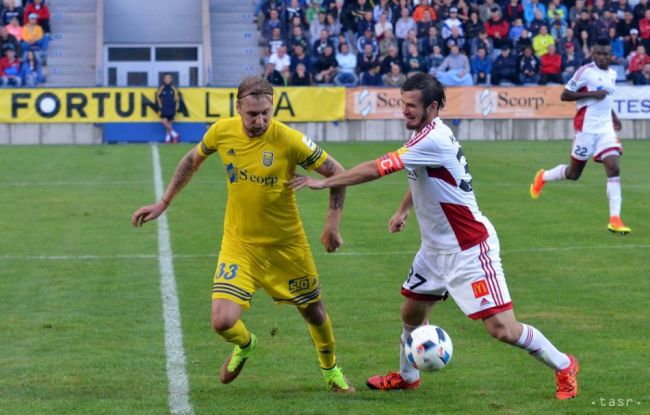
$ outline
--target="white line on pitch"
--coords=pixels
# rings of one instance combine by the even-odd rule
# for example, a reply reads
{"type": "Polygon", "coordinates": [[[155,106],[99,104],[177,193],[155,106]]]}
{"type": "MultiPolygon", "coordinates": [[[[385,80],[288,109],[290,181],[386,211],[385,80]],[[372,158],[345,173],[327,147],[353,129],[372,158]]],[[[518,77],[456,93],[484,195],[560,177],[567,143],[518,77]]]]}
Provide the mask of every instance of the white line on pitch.
{"type": "MultiPolygon", "coordinates": [[[[169,229],[166,213],[157,218],[158,233],[159,263],[161,278],[160,282],[165,332],[165,346],[167,362],[168,390],[169,394],[168,399],[171,414],[193,414],[193,409],[189,401],[189,382],[186,370],[186,360],[183,345],[183,338],[180,311],[172,260],[173,256],[171,246],[169,229]]],[[[154,181],[156,200],[160,200],[164,191],[158,146],[152,144],[151,149],[152,153],[154,181]]]]}
{"type": "MultiPolygon", "coordinates": [[[[46,260],[55,261],[78,260],[97,260],[132,259],[136,260],[141,259],[156,259],[159,255],[147,254],[119,254],[117,255],[30,255],[25,256],[15,255],[8,255],[0,256],[0,260],[46,260]]],[[[533,253],[540,252],[560,252],[580,250],[621,249],[650,249],[650,244],[626,244],[610,246],[608,245],[594,246],[545,247],[527,248],[523,248],[500,250],[504,254],[527,252],[533,253]]],[[[318,252],[314,252],[315,256],[331,257],[342,256],[375,256],[398,255],[414,255],[418,248],[415,246],[413,250],[405,251],[348,252],[342,251],[333,254],[318,252]]],[[[189,259],[212,258],[216,260],[218,256],[218,253],[206,254],[175,254],[171,257],[178,259],[189,259]]]]}

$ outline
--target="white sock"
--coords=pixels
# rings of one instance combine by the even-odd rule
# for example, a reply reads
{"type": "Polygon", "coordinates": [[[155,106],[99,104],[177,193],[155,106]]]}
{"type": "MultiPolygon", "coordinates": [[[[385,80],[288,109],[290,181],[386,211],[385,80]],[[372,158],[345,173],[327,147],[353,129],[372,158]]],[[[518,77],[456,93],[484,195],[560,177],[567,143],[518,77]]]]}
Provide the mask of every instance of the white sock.
{"type": "Polygon", "coordinates": [[[170,134],[166,134],[165,138],[165,142],[169,142],[171,139],[171,138],[170,134]]]}
{"type": "Polygon", "coordinates": [[[405,352],[404,345],[406,340],[417,326],[411,326],[404,323],[403,326],[403,332],[400,341],[400,374],[403,379],[408,383],[412,383],[417,381],[420,377],[419,370],[413,367],[406,357],[405,352]]]}
{"type": "Polygon", "coordinates": [[[566,180],[565,172],[568,166],[563,164],[555,167],[549,170],[546,170],[543,174],[543,178],[544,182],[562,180],[566,180]]]}
{"type": "Polygon", "coordinates": [[[178,136],[178,133],[174,130],[171,131],[171,135],[174,139],[175,138],[178,136]]]}
{"type": "Polygon", "coordinates": [[[622,200],[621,192],[620,177],[616,176],[617,177],[609,177],[607,181],[607,195],[609,202],[610,217],[613,216],[620,216],[622,200]]]}
{"type": "Polygon", "coordinates": [[[532,326],[521,323],[523,330],[520,338],[516,344],[516,346],[526,350],[531,355],[539,360],[554,370],[560,370],[564,369],[570,365],[570,361],[567,355],[557,350],[553,344],[538,330],[532,326]]]}

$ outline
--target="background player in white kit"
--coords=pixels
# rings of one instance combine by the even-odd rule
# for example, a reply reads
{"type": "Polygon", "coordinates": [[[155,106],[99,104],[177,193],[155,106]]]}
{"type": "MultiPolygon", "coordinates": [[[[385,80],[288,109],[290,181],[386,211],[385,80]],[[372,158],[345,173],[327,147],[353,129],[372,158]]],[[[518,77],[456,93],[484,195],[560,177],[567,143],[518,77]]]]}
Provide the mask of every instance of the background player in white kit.
{"type": "Polygon", "coordinates": [[[499,255],[499,242],[494,228],[478,209],[472,187],[472,179],[461,147],[450,130],[437,115],[445,104],[445,89],[437,79],[423,73],[419,73],[407,79],[402,87],[403,113],[406,120],[406,128],[415,131],[403,147],[378,159],[362,163],[346,172],[321,180],[300,176],[296,177],[290,185],[297,189],[307,186],[316,189],[364,183],[404,169],[408,172],[409,189],[397,211],[389,221],[389,232],[399,232],[404,228],[410,209],[414,206],[421,233],[421,245],[401,292],[405,299],[402,309],[403,330],[400,354],[400,371],[369,378],[366,384],[372,389],[389,390],[419,388],[419,372],[406,360],[403,344],[416,327],[426,323],[432,306],[450,295],[468,317],[482,320],[488,333],[499,340],[524,349],[557,372],[557,399],[570,399],[577,395],[578,361],[570,355],[558,351],[541,332],[531,326],[517,322],[514,314],[499,255]]]}
{"type": "Polygon", "coordinates": [[[623,224],[620,215],[622,202],[619,164],[622,146],[615,132],[621,130],[621,124],[616,114],[612,108],[616,74],[609,66],[611,47],[608,40],[599,40],[592,50],[593,62],[579,68],[566,86],[561,96],[562,101],[577,101],[577,112],[574,118],[574,138],[569,165],[561,164],[549,170],[542,169],[537,172],[530,188],[531,197],[537,200],[545,183],[550,181],[565,180],[578,180],[590,156],[596,161],[603,164],[607,177],[607,195],[609,202],[610,218],[608,226],[609,231],[620,234],[627,234],[632,230],[623,224]]]}

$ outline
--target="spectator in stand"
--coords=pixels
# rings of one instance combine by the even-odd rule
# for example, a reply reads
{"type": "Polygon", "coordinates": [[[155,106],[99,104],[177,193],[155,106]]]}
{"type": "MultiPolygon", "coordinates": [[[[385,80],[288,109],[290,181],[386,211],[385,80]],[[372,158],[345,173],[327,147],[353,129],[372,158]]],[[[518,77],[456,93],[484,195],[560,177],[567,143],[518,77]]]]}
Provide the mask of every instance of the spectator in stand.
{"type": "Polygon", "coordinates": [[[634,17],[631,11],[627,11],[624,15],[624,18],[618,22],[617,27],[617,31],[618,35],[623,37],[623,41],[629,40],[630,32],[633,29],[639,29],[635,21],[634,22],[634,17]]]}
{"type": "Polygon", "coordinates": [[[580,53],[583,58],[583,63],[591,59],[591,49],[592,41],[589,32],[585,30],[580,32],[580,37],[578,38],[578,42],[580,46],[580,53]]]}
{"type": "Polygon", "coordinates": [[[648,85],[648,79],[646,75],[643,71],[645,66],[650,64],[650,56],[647,55],[645,47],[641,45],[637,47],[636,52],[631,55],[629,66],[629,77],[632,81],[634,85],[648,85]]]}
{"type": "MultiPolygon", "coordinates": [[[[328,32],[330,37],[337,38],[342,32],[342,27],[340,21],[336,17],[336,15],[332,13],[328,13],[326,16],[326,23],[324,27],[328,32]]],[[[315,41],[320,37],[315,37],[314,40],[315,41]]]]}
{"type": "Polygon", "coordinates": [[[490,57],[488,56],[485,48],[479,48],[476,55],[471,57],[471,69],[474,85],[483,84],[489,85],[491,81],[492,61],[490,57]]]}
{"type": "Polygon", "coordinates": [[[644,18],[640,20],[638,24],[639,30],[639,36],[646,50],[650,50],[650,8],[645,10],[644,14],[644,18]]]}
{"type": "Polygon", "coordinates": [[[600,39],[608,37],[609,29],[612,28],[616,28],[617,24],[613,14],[612,14],[610,9],[606,9],[604,12],[602,17],[595,22],[592,26],[592,37],[595,39],[600,39]]]}
{"type": "Polygon", "coordinates": [[[508,38],[511,44],[515,45],[521,36],[522,31],[525,30],[522,19],[518,18],[513,21],[511,26],[509,30],[508,38]]]}
{"type": "Polygon", "coordinates": [[[374,35],[374,28],[375,22],[372,17],[372,11],[366,11],[362,20],[358,23],[357,32],[360,36],[364,34],[367,30],[371,30],[374,35]]]}
{"type": "Polygon", "coordinates": [[[357,37],[362,36],[364,32],[358,32],[358,27],[360,22],[364,19],[364,15],[366,11],[372,12],[372,6],[365,0],[357,0],[357,2],[349,2],[346,7],[347,11],[343,13],[345,17],[341,22],[348,30],[352,30],[357,37]]]}
{"type": "Polygon", "coordinates": [[[427,70],[426,61],[425,57],[420,54],[416,45],[411,44],[408,48],[406,59],[405,69],[407,76],[413,72],[426,72],[427,70]]]}
{"type": "MultiPolygon", "coordinates": [[[[288,51],[291,55],[295,54],[295,50],[298,45],[302,46],[304,51],[309,51],[310,47],[310,44],[308,40],[304,35],[303,30],[300,26],[294,26],[292,31],[292,35],[288,41],[288,51]]],[[[277,68],[281,73],[283,69],[277,68]]]]}
{"type": "Polygon", "coordinates": [[[388,19],[388,15],[384,12],[380,17],[379,21],[374,25],[374,29],[376,38],[380,41],[382,40],[386,31],[393,31],[393,27],[392,23],[388,19]]]}
{"type": "Polygon", "coordinates": [[[281,46],[276,53],[271,55],[268,62],[274,65],[274,69],[281,73],[285,68],[289,68],[291,63],[291,59],[287,53],[287,49],[285,46],[281,46]]]}
{"type": "Polygon", "coordinates": [[[380,71],[380,67],[377,63],[376,65],[372,66],[369,70],[361,73],[360,80],[360,85],[369,86],[384,86],[383,80],[380,71]]]}
{"type": "Polygon", "coordinates": [[[389,72],[383,75],[382,79],[384,86],[395,87],[401,87],[406,80],[406,76],[402,73],[401,66],[397,64],[393,63],[390,68],[391,68],[389,72]]]}
{"type": "MultiPolygon", "coordinates": [[[[507,22],[512,23],[519,18],[520,20],[524,18],[523,6],[519,2],[519,0],[510,0],[510,3],[506,6],[504,16],[507,22]]],[[[522,25],[523,27],[523,22],[522,25]]]]}
{"type": "Polygon", "coordinates": [[[469,16],[469,20],[464,24],[465,28],[465,34],[467,39],[473,39],[478,36],[480,32],[485,30],[484,22],[479,19],[478,12],[472,10],[469,16]]]}
{"type": "Polygon", "coordinates": [[[569,12],[566,6],[561,3],[561,0],[551,0],[548,6],[547,11],[547,18],[551,21],[556,19],[557,14],[567,24],[569,17],[569,12]]]}
{"type": "Polygon", "coordinates": [[[568,28],[567,23],[561,18],[556,14],[556,18],[551,22],[551,28],[550,33],[552,37],[556,40],[556,42],[565,37],[566,37],[566,32],[568,28]]]}
{"type": "Polygon", "coordinates": [[[520,37],[515,45],[514,52],[512,53],[518,57],[522,55],[525,48],[529,46],[532,50],[532,40],[529,30],[523,29],[520,37]]]}
{"type": "Polygon", "coordinates": [[[290,0],[289,5],[286,7],[283,21],[288,22],[292,21],[294,17],[298,16],[303,23],[306,22],[305,14],[304,10],[302,6],[298,0],[290,0]]]}
{"type": "Polygon", "coordinates": [[[27,21],[22,19],[24,18],[22,7],[17,7],[14,0],[4,0],[4,4],[5,8],[2,12],[2,17],[1,26],[5,26],[10,23],[10,22],[13,17],[17,17],[21,25],[27,21]]]}
{"type": "Polygon", "coordinates": [[[4,56],[6,50],[10,48],[14,50],[18,56],[22,56],[22,47],[20,42],[14,36],[10,34],[4,26],[0,26],[0,56],[4,56]]]}
{"type": "Polygon", "coordinates": [[[417,25],[415,21],[410,17],[408,8],[404,7],[400,9],[400,17],[395,24],[395,34],[399,42],[405,41],[408,35],[409,31],[413,30],[415,33],[417,30],[417,25]]]}
{"type": "Polygon", "coordinates": [[[579,19],[581,10],[584,8],[584,0],[576,0],[573,4],[573,5],[569,11],[569,26],[572,27],[578,19],[579,19]]]}
{"type": "Polygon", "coordinates": [[[442,26],[441,35],[443,39],[447,39],[451,34],[452,28],[456,27],[462,37],[464,35],[463,30],[463,25],[458,16],[458,11],[456,7],[451,7],[449,10],[449,18],[445,19],[442,26]]]}
{"type": "Polygon", "coordinates": [[[408,32],[407,39],[401,43],[401,55],[403,56],[404,60],[405,61],[408,50],[409,45],[413,44],[417,47],[419,47],[419,41],[416,34],[416,31],[412,30],[408,32]]]}
{"type": "Polygon", "coordinates": [[[294,16],[294,18],[290,21],[288,23],[284,30],[284,31],[289,39],[292,35],[293,37],[294,28],[298,27],[299,28],[300,28],[302,32],[304,37],[307,38],[309,32],[307,31],[305,35],[305,29],[309,30],[308,29],[308,26],[305,26],[303,20],[302,22],[298,16],[294,16]]]}
{"type": "Polygon", "coordinates": [[[17,17],[13,17],[8,25],[5,26],[6,29],[8,33],[14,36],[18,41],[22,41],[22,38],[23,32],[17,17]]]}
{"type": "Polygon", "coordinates": [[[558,84],[563,84],[562,73],[562,56],[556,52],[556,48],[555,45],[549,45],[547,53],[542,56],[540,60],[540,74],[539,85],[545,85],[550,82],[558,84]]]}
{"type": "Polygon", "coordinates": [[[624,47],[623,38],[620,36],[618,36],[616,28],[611,27],[609,31],[608,38],[611,44],[611,48],[610,65],[619,65],[625,67],[627,63],[624,53],[624,47]]]}
{"type": "Polygon", "coordinates": [[[648,1],[649,0],[639,0],[638,4],[635,5],[633,9],[634,20],[637,22],[644,18],[645,11],[649,8],[648,1]]]}
{"type": "Polygon", "coordinates": [[[426,9],[424,15],[421,20],[417,21],[416,26],[417,24],[417,38],[420,39],[427,36],[429,28],[436,25],[436,22],[432,20],[430,13],[426,9]]]}
{"type": "Polygon", "coordinates": [[[467,56],[460,52],[459,46],[452,43],[450,46],[450,54],[445,58],[440,66],[435,70],[435,76],[446,86],[469,86],[473,85],[470,65],[467,56]]]}
{"type": "Polygon", "coordinates": [[[429,68],[429,74],[435,76],[437,70],[442,64],[445,58],[442,53],[442,48],[439,46],[434,46],[432,54],[428,56],[427,61],[427,65],[429,68]]]}
{"type": "Polygon", "coordinates": [[[555,41],[553,37],[548,33],[548,26],[544,25],[540,27],[540,32],[532,38],[533,45],[533,49],[537,58],[547,53],[549,45],[554,45],[555,41]]]}
{"type": "Polygon", "coordinates": [[[450,9],[456,6],[452,5],[454,0],[433,0],[432,5],[436,11],[437,19],[438,22],[442,22],[447,19],[450,15],[450,9]]]}
{"type": "Polygon", "coordinates": [[[477,37],[471,39],[470,50],[470,55],[473,56],[477,55],[479,47],[486,49],[486,54],[491,57],[494,53],[494,45],[492,39],[488,37],[486,30],[481,30],[477,37]]]}
{"type": "Polygon", "coordinates": [[[286,81],[282,74],[276,69],[273,63],[269,62],[266,66],[266,69],[264,73],[264,78],[269,81],[272,85],[281,86],[286,86],[286,81]]]}
{"type": "Polygon", "coordinates": [[[14,85],[19,87],[22,85],[21,70],[21,63],[13,49],[6,49],[4,57],[0,59],[0,83],[2,87],[6,87],[10,85],[14,85]]]}
{"type": "Polygon", "coordinates": [[[581,66],[582,62],[582,58],[576,53],[576,49],[573,43],[567,43],[564,50],[563,55],[564,68],[562,74],[562,79],[564,84],[568,83],[568,82],[574,74],[577,69],[581,66]]]}
{"type": "Polygon", "coordinates": [[[367,28],[365,31],[363,36],[359,38],[356,44],[356,50],[364,50],[366,45],[369,44],[372,46],[373,52],[374,54],[378,55],[379,49],[378,43],[376,39],[373,35],[375,31],[371,28],[367,28]]]}
{"type": "Polygon", "coordinates": [[[638,29],[630,29],[630,35],[628,40],[624,42],[624,56],[629,57],[631,53],[637,50],[639,46],[643,45],[638,35],[638,29]]]}
{"type": "Polygon", "coordinates": [[[279,28],[283,37],[284,35],[284,26],[281,21],[279,17],[279,13],[277,9],[271,9],[269,12],[269,17],[265,19],[262,30],[261,34],[264,42],[268,42],[272,37],[272,33],[275,28],[279,28]]]}
{"type": "Polygon", "coordinates": [[[497,86],[501,85],[501,82],[505,81],[515,85],[519,83],[519,80],[517,76],[517,60],[511,53],[510,47],[505,44],[500,53],[495,60],[492,66],[493,67],[491,81],[493,85],[497,86]]]}
{"type": "Polygon", "coordinates": [[[315,40],[319,38],[321,32],[326,26],[326,16],[324,12],[320,12],[317,17],[310,22],[309,27],[309,38],[312,45],[315,41],[315,40]]]}
{"type": "Polygon", "coordinates": [[[579,17],[575,23],[573,28],[576,34],[580,34],[584,30],[590,33],[593,20],[591,16],[588,8],[582,8],[581,12],[579,17]]]}
{"type": "Polygon", "coordinates": [[[595,21],[596,20],[600,19],[604,14],[604,12],[607,8],[605,1],[606,0],[595,0],[593,3],[591,10],[592,17],[595,21]]]}
{"type": "Polygon", "coordinates": [[[277,18],[284,16],[284,2],[280,0],[266,0],[262,6],[260,10],[257,21],[258,27],[263,28],[265,23],[272,18],[272,11],[276,11],[277,15],[277,18]]]}
{"type": "Polygon", "coordinates": [[[419,40],[419,49],[420,53],[426,56],[430,55],[433,51],[433,47],[437,45],[443,47],[443,40],[438,36],[438,32],[435,26],[431,26],[429,30],[428,36],[419,40]]]}
{"type": "Polygon", "coordinates": [[[540,76],[539,74],[540,68],[540,62],[538,57],[533,54],[531,48],[525,48],[523,55],[519,58],[518,69],[520,79],[520,83],[524,85],[529,84],[538,84],[540,76]]]}
{"type": "Polygon", "coordinates": [[[45,82],[42,75],[42,69],[40,61],[36,57],[33,51],[28,51],[22,64],[20,73],[23,85],[30,87],[35,87],[37,84],[45,82]]]}
{"type": "Polygon", "coordinates": [[[324,49],[328,46],[334,48],[334,42],[331,40],[329,31],[325,29],[321,30],[319,39],[314,43],[312,49],[314,58],[321,57],[324,53],[324,49]]]}
{"type": "Polygon", "coordinates": [[[574,50],[575,51],[581,48],[577,38],[576,38],[574,30],[570,27],[568,27],[565,36],[555,43],[557,47],[559,53],[563,54],[566,47],[569,43],[573,44],[574,50]]]}
{"type": "Polygon", "coordinates": [[[291,86],[311,86],[312,84],[311,77],[304,64],[297,64],[295,72],[292,73],[288,83],[291,86]]]}
{"type": "MultiPolygon", "coordinates": [[[[461,21],[463,23],[464,29],[467,22],[469,22],[470,8],[465,1],[466,0],[458,0],[456,7],[458,11],[458,17],[461,21]]],[[[465,35],[467,36],[467,34],[465,31],[465,35]]]]}
{"type": "Polygon", "coordinates": [[[363,50],[363,52],[358,54],[357,59],[357,65],[360,72],[366,71],[370,69],[375,64],[379,63],[378,54],[374,52],[373,48],[370,44],[366,44],[363,50]]]}
{"type": "Polygon", "coordinates": [[[382,14],[386,14],[388,22],[393,22],[393,13],[392,9],[389,4],[388,0],[381,0],[379,1],[375,1],[376,5],[373,9],[373,18],[376,22],[380,20],[382,14]]]}
{"type": "Polygon", "coordinates": [[[530,28],[533,20],[537,19],[538,12],[542,19],[546,16],[546,9],[545,5],[538,0],[531,0],[526,2],[524,6],[524,19],[526,23],[526,26],[530,28]]]}
{"type": "Polygon", "coordinates": [[[313,66],[314,79],[317,84],[329,84],[333,83],[335,77],[338,69],[338,63],[334,55],[334,51],[331,46],[327,46],[324,50],[323,55],[319,56],[314,63],[313,66]]]}
{"type": "Polygon", "coordinates": [[[49,42],[49,36],[44,33],[42,28],[37,24],[38,15],[33,13],[29,15],[29,19],[27,24],[23,26],[23,38],[22,45],[23,51],[32,50],[41,50],[41,55],[45,55],[49,42]]]}
{"type": "Polygon", "coordinates": [[[339,46],[339,53],[336,54],[336,60],[338,64],[338,72],[334,79],[334,83],[339,86],[350,87],[358,85],[359,79],[356,74],[357,62],[356,56],[350,50],[348,43],[344,43],[339,46]]]}
{"type": "Polygon", "coordinates": [[[312,65],[311,63],[311,59],[306,53],[302,45],[296,45],[293,56],[291,56],[290,63],[290,73],[294,73],[296,70],[298,64],[303,64],[308,72],[311,72],[312,65]]]}
{"type": "Polygon", "coordinates": [[[628,1],[626,0],[621,0],[615,1],[613,0],[612,3],[613,12],[617,21],[622,21],[624,18],[626,12],[632,13],[632,8],[628,5],[628,1]]]}
{"type": "Polygon", "coordinates": [[[534,36],[538,34],[540,30],[541,26],[546,25],[546,21],[544,17],[541,12],[542,11],[536,10],[534,18],[528,26],[530,32],[532,36],[534,36]]]}
{"type": "Polygon", "coordinates": [[[43,0],[34,0],[25,7],[23,14],[23,21],[28,21],[29,14],[35,13],[38,17],[37,22],[43,29],[44,33],[50,33],[50,12],[48,7],[43,0]]]}
{"type": "Polygon", "coordinates": [[[466,42],[460,33],[459,28],[453,27],[451,31],[451,34],[444,43],[443,46],[447,46],[444,50],[445,55],[449,55],[451,53],[451,49],[450,45],[454,45],[458,46],[461,51],[466,51],[466,42]]]}
{"type": "Polygon", "coordinates": [[[499,49],[505,44],[509,43],[508,38],[509,25],[502,17],[500,10],[496,9],[492,9],[492,14],[490,18],[485,24],[485,29],[488,35],[492,39],[495,48],[499,49]]]}
{"type": "Polygon", "coordinates": [[[388,29],[384,33],[383,39],[379,43],[379,61],[383,60],[388,54],[389,49],[392,47],[398,48],[398,43],[393,34],[392,30],[388,29]]]}
{"type": "Polygon", "coordinates": [[[380,72],[382,75],[387,73],[391,71],[391,67],[394,63],[402,68],[403,61],[399,55],[397,47],[389,47],[387,56],[382,60],[380,62],[380,72]]]}
{"type": "Polygon", "coordinates": [[[321,0],[312,0],[310,6],[306,11],[305,15],[306,23],[310,25],[313,20],[317,19],[320,13],[324,13],[324,9],[321,6],[321,0]]]}
{"type": "Polygon", "coordinates": [[[501,10],[499,5],[493,0],[484,0],[483,4],[481,4],[478,8],[479,17],[481,21],[486,22],[491,18],[492,13],[495,8],[501,10]]]}
{"type": "Polygon", "coordinates": [[[286,42],[281,33],[281,28],[277,27],[272,30],[271,37],[267,44],[266,52],[267,60],[272,54],[276,53],[279,47],[283,46],[287,47],[286,42]]]}
{"type": "Polygon", "coordinates": [[[430,4],[430,0],[421,0],[419,4],[415,8],[412,16],[414,21],[417,23],[424,19],[425,14],[428,12],[429,16],[429,20],[437,20],[437,14],[434,8],[430,4]]]}

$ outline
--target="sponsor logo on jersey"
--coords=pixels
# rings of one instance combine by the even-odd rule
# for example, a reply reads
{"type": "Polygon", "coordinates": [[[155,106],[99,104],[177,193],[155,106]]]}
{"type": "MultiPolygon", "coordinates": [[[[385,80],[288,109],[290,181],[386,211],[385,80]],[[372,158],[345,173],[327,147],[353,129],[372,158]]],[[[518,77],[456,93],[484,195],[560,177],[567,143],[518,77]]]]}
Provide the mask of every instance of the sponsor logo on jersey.
{"type": "Polygon", "coordinates": [[[232,156],[236,156],[235,150],[232,147],[227,153],[228,155],[232,156]]]}
{"type": "Polygon", "coordinates": [[[475,298],[478,298],[483,297],[489,294],[488,286],[486,281],[487,280],[483,279],[475,282],[471,284],[475,298]]]}
{"type": "Polygon", "coordinates": [[[234,163],[229,163],[226,167],[227,176],[230,183],[236,183],[238,180],[238,174],[239,170],[232,164],[234,163]]]}
{"type": "Polygon", "coordinates": [[[266,167],[270,167],[273,163],[274,159],[274,153],[269,151],[265,151],[264,153],[263,151],[263,157],[262,161],[264,166],[266,167]]]}
{"type": "Polygon", "coordinates": [[[491,303],[488,299],[484,297],[480,303],[480,307],[482,308],[487,306],[490,305],[491,305],[491,303]]]}
{"type": "Polygon", "coordinates": [[[299,278],[288,280],[288,287],[290,292],[296,292],[305,290],[310,288],[311,284],[310,278],[307,276],[299,278]]]}
{"type": "Polygon", "coordinates": [[[229,182],[232,184],[238,183],[243,181],[247,181],[258,185],[274,187],[278,183],[279,179],[277,176],[265,176],[250,174],[247,169],[240,169],[235,167],[233,163],[229,163],[226,167],[226,171],[229,182]]]}

